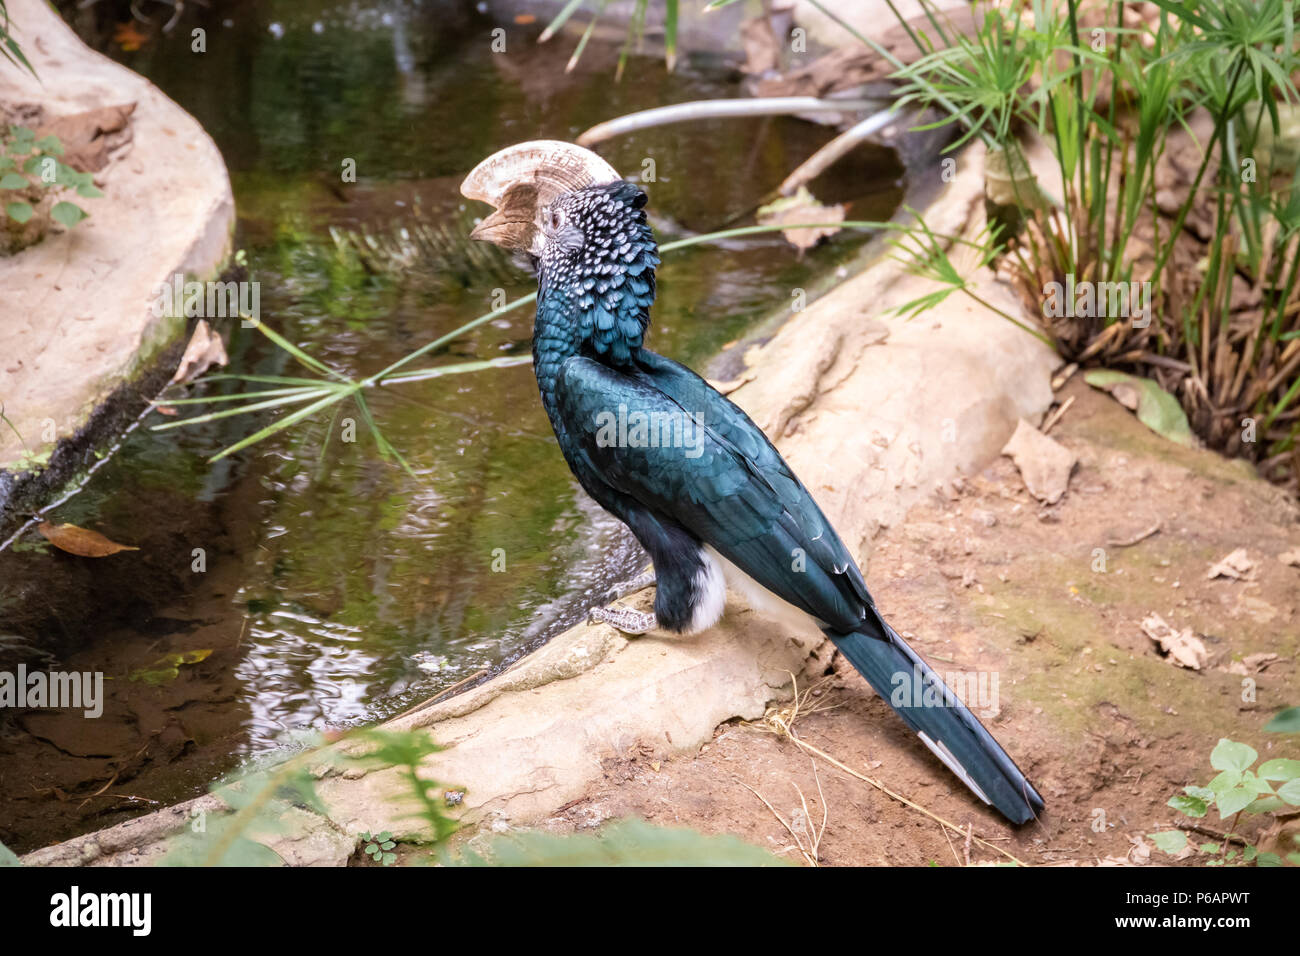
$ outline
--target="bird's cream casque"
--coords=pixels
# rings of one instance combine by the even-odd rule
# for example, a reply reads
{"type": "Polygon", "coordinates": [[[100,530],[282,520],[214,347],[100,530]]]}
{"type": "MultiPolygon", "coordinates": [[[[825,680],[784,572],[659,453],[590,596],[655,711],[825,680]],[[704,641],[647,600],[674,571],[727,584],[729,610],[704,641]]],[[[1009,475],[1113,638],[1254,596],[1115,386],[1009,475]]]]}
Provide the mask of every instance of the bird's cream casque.
{"type": "Polygon", "coordinates": [[[461,192],[466,198],[486,202],[495,210],[480,222],[471,233],[471,239],[489,241],[513,252],[525,252],[539,257],[544,237],[538,217],[556,197],[587,187],[620,180],[619,174],[608,162],[592,151],[563,141],[535,140],[514,145],[496,152],[478,164],[461,183],[461,192]]]}

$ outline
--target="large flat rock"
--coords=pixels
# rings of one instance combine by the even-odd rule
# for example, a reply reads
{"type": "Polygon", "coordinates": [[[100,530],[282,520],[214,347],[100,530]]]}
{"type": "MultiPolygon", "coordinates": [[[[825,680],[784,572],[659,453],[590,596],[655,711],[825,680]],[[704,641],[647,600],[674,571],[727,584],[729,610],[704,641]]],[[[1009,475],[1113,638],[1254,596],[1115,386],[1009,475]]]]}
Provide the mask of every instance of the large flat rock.
{"type": "Polygon", "coordinates": [[[179,272],[200,281],[216,277],[229,253],[235,211],[228,173],[216,146],[196,121],[147,80],[86,47],[43,0],[9,0],[10,27],[39,76],[0,66],[0,104],[40,104],[47,120],[109,105],[135,102],[131,141],[96,177],[105,197],[78,201],[90,217],[68,231],[58,227],[40,243],[0,262],[0,401],[15,429],[0,427],[0,508],[26,475],[86,449],[98,437],[82,434],[91,417],[122,384],[133,379],[161,349],[184,331],[184,319],[155,318],[150,307],[158,286],[179,272]]]}

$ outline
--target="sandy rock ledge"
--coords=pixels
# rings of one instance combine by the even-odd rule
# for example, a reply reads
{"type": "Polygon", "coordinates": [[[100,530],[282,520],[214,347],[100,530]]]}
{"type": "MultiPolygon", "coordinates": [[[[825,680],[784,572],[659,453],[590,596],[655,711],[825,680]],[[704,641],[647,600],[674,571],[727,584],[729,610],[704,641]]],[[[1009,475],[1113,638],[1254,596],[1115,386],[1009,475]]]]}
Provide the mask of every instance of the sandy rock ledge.
{"type": "Polygon", "coordinates": [[[229,257],[235,210],[229,177],[217,147],[196,120],[140,76],[85,46],[50,6],[40,0],[8,0],[13,32],[39,76],[12,68],[0,69],[0,103],[11,109],[39,103],[47,120],[109,105],[135,102],[129,145],[113,154],[108,165],[94,176],[105,196],[78,201],[90,217],[68,231],[56,228],[39,243],[0,261],[0,397],[13,428],[0,427],[0,532],[17,509],[30,509],[94,461],[93,451],[118,434],[142,408],[136,385],[156,369],[160,357],[185,331],[184,318],[155,318],[150,307],[157,287],[179,272],[189,280],[214,280],[229,257]]]}

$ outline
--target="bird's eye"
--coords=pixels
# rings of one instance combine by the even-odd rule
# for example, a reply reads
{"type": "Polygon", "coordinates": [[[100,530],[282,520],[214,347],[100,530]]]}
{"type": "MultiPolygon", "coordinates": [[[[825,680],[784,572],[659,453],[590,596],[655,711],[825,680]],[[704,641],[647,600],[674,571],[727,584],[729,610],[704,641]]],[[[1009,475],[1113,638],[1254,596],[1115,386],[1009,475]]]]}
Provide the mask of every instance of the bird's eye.
{"type": "Polygon", "coordinates": [[[544,214],[544,222],[546,227],[549,231],[553,232],[559,229],[562,223],[562,216],[560,212],[552,207],[547,207],[544,214]]]}

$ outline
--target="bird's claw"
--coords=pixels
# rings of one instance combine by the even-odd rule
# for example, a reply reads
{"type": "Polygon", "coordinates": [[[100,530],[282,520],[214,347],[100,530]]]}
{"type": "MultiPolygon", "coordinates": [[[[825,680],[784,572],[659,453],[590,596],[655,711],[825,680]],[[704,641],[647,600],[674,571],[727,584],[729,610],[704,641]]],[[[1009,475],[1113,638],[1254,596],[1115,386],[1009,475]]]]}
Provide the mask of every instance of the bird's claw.
{"type": "Polygon", "coordinates": [[[589,623],[607,623],[625,635],[634,636],[645,634],[658,626],[657,618],[653,613],[640,611],[622,606],[612,607],[592,607],[588,613],[589,623]]]}
{"type": "Polygon", "coordinates": [[[653,565],[636,576],[613,587],[607,592],[603,603],[607,605],[639,592],[656,584],[656,577],[653,565]]]}

